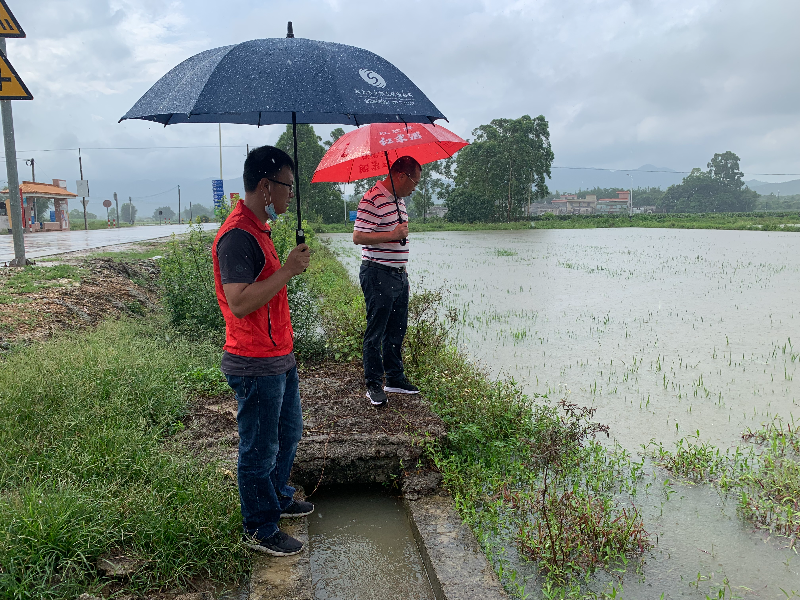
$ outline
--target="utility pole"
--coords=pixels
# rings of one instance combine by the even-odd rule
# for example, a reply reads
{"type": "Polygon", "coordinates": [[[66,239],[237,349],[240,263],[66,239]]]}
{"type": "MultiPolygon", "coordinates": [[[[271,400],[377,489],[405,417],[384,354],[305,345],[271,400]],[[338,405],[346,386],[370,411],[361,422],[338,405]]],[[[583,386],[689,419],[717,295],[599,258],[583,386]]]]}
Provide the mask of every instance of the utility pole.
{"type": "MultiPolygon", "coordinates": [[[[25,254],[23,220],[17,164],[16,150],[14,134],[11,100],[1,100],[0,105],[0,111],[2,119],[9,194],[9,200],[10,206],[8,211],[11,219],[15,259],[9,263],[13,266],[25,266],[27,262],[25,254]]],[[[0,51],[7,57],[5,38],[0,38],[0,51]]]]}
{"type": "Polygon", "coordinates": [[[631,180],[631,184],[629,198],[629,217],[632,217],[633,211],[633,200],[632,191],[633,179],[631,174],[627,172],[627,174],[631,180]]]}
{"type": "Polygon", "coordinates": [[[192,204],[190,200],[190,207],[189,205],[190,215],[190,222],[192,222],[193,218],[192,208],[192,204]]]}
{"type": "Polygon", "coordinates": [[[129,213],[130,223],[133,227],[134,223],[133,208],[132,201],[132,197],[129,197],[129,213]]]}
{"type": "Polygon", "coordinates": [[[31,167],[32,173],[32,182],[36,183],[35,172],[35,160],[36,159],[32,158],[25,161],[26,165],[31,167]]]}
{"type": "Polygon", "coordinates": [[[113,196],[114,196],[116,215],[116,227],[119,228],[120,216],[119,210],[118,197],[117,192],[114,192],[113,196]]]}
{"type": "MultiPolygon", "coordinates": [[[[88,232],[88,226],[86,206],[86,197],[82,197],[83,213],[85,229],[88,232]]],[[[79,168],[81,181],[84,180],[82,168],[82,164],[81,149],[78,149],[79,155],[79,168]]]]}
{"type": "Polygon", "coordinates": [[[219,125],[218,123],[219,131],[219,144],[220,166],[220,180],[224,179],[223,178],[223,170],[222,149],[221,126],[221,122],[219,125]]]}
{"type": "Polygon", "coordinates": [[[180,185],[178,185],[178,212],[179,224],[181,224],[181,196],[180,185]]]}

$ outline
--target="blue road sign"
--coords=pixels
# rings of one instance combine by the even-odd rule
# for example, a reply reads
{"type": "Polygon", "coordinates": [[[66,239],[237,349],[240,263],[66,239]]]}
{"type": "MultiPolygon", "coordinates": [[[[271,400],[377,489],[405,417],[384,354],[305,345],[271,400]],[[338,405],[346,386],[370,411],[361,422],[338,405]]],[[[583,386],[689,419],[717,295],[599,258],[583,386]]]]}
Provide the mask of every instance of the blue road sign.
{"type": "Polygon", "coordinates": [[[358,211],[349,211],[349,221],[355,222],[354,221],[356,220],[357,212],[358,211]]]}
{"type": "Polygon", "coordinates": [[[223,204],[224,194],[223,180],[219,179],[212,179],[212,186],[213,198],[214,204],[216,208],[220,208],[223,204]]]}

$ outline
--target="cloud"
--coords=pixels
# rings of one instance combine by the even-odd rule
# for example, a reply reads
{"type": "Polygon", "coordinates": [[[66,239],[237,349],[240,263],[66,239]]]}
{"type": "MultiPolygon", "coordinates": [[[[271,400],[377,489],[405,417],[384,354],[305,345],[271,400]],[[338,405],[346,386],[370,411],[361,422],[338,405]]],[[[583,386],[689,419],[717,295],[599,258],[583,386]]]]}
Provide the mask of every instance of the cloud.
{"type": "MultiPolygon", "coordinates": [[[[296,0],[292,2],[231,0],[224,5],[208,0],[165,2],[154,0],[73,0],[66,11],[62,0],[11,3],[29,38],[8,41],[10,59],[37,99],[14,104],[18,149],[31,150],[85,147],[176,146],[212,146],[191,150],[85,151],[85,169],[102,179],[202,179],[219,173],[216,125],[184,125],[165,128],[141,122],[116,122],[164,72],[201,50],[260,37],[283,37],[290,19],[297,35],[364,47],[386,58],[407,74],[450,119],[450,127],[462,136],[494,118],[544,114],[549,120],[557,165],[632,168],[649,162],[682,170],[704,165],[714,153],[731,149],[740,155],[745,172],[800,172],[800,80],[794,75],[800,42],[793,29],[800,20],[800,4],[768,0],[756,4],[745,0],[463,0],[392,2],[381,0],[296,0]]],[[[223,143],[240,146],[224,150],[225,178],[237,175],[245,144],[274,143],[283,127],[223,126],[223,143]]],[[[77,152],[51,152],[35,154],[41,178],[77,179],[77,152]]],[[[331,128],[319,127],[322,136],[331,128]]]]}

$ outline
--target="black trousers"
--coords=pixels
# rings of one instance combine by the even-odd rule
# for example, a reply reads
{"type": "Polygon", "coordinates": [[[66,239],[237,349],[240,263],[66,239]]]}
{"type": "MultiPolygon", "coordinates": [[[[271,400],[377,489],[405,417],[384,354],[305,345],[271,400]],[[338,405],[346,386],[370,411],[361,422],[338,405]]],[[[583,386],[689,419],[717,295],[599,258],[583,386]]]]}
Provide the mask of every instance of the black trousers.
{"type": "Polygon", "coordinates": [[[404,370],[401,355],[402,344],[407,328],[409,293],[408,273],[383,269],[378,266],[362,263],[359,278],[366,304],[367,324],[363,346],[363,359],[365,380],[367,384],[374,383],[381,383],[385,374],[387,383],[397,382],[404,378],[404,370]]]}

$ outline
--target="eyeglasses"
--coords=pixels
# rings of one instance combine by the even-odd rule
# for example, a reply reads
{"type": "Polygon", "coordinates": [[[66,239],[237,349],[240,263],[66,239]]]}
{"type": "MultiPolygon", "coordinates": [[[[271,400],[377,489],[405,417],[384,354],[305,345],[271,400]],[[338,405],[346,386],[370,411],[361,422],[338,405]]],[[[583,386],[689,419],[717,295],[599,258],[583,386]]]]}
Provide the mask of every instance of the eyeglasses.
{"type": "Polygon", "coordinates": [[[267,177],[265,178],[272,182],[276,183],[289,188],[290,193],[293,192],[294,184],[288,184],[284,182],[274,179],[267,177]]]}
{"type": "Polygon", "coordinates": [[[413,182],[415,186],[418,185],[421,178],[416,180],[409,174],[408,173],[404,173],[404,175],[413,182]]]}

